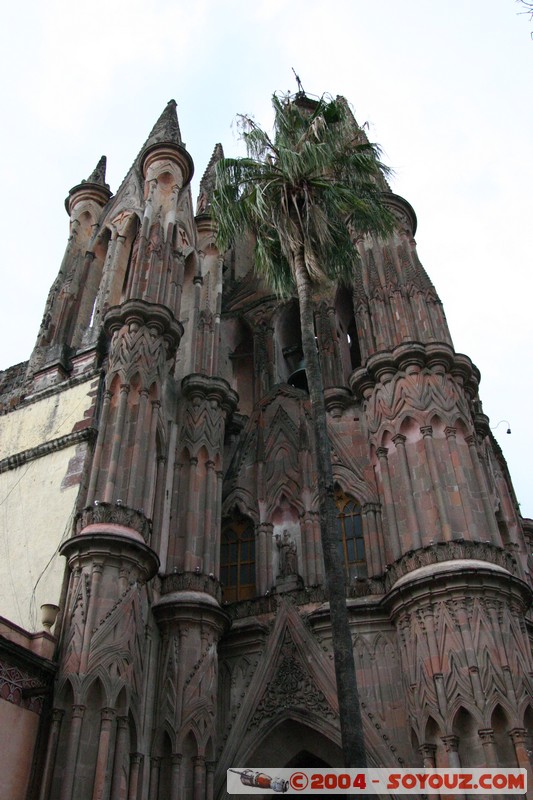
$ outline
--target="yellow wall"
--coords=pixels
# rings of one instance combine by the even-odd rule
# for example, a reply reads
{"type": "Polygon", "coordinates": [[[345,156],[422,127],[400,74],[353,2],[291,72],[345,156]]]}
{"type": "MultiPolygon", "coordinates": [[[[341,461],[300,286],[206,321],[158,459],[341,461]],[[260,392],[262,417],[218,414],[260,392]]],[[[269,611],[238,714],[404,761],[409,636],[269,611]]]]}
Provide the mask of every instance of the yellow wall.
{"type": "Polygon", "coordinates": [[[14,470],[0,474],[0,498],[6,498],[0,509],[0,614],[31,632],[40,630],[40,605],[44,603],[58,604],[66,559],[56,554],[60,543],[71,534],[72,515],[79,487],[73,486],[61,491],[60,487],[70,460],[77,448],[73,446],[29,462],[14,470]]]}
{"type": "Polygon", "coordinates": [[[83,419],[84,411],[90,407],[91,401],[87,393],[95,385],[93,380],[78,385],[66,390],[29,404],[0,417],[0,460],[70,433],[77,422],[83,419]]]}
{"type": "MultiPolygon", "coordinates": [[[[45,603],[59,604],[66,560],[57,554],[58,546],[72,534],[72,521],[79,488],[78,477],[88,446],[87,442],[81,442],[23,463],[19,467],[0,473],[0,615],[31,632],[42,630],[40,606],[45,603]],[[65,481],[68,474],[75,473],[73,480],[65,481]]],[[[87,394],[94,388],[94,381],[90,381],[21,408],[0,418],[0,459],[16,454],[71,433],[93,401],[87,394]]]]}

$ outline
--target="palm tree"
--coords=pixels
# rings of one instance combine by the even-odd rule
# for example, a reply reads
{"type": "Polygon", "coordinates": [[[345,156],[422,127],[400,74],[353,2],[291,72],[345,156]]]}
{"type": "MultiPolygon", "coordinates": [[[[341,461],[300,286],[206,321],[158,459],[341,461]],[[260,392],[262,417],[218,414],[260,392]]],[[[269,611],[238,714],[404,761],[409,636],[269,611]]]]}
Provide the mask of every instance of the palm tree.
{"type": "Polygon", "coordinates": [[[317,102],[300,93],[293,97],[273,95],[274,131],[272,138],[248,116],[240,117],[241,131],[247,150],[247,158],[223,159],[217,164],[217,182],[212,204],[213,214],[218,225],[218,243],[224,249],[240,234],[251,231],[255,239],[256,271],[281,298],[297,295],[299,301],[303,352],[311,405],[318,484],[319,519],[329,601],[343,753],[346,767],[365,767],[366,758],[346,600],[345,576],[336,538],[337,512],[323,385],[315,334],[313,294],[331,282],[353,284],[354,270],[359,269],[359,257],[352,238],[369,233],[380,235],[391,231],[392,219],[383,202],[384,176],[388,171],[380,161],[378,147],[369,143],[353,118],[344,99],[323,97],[317,102]]]}

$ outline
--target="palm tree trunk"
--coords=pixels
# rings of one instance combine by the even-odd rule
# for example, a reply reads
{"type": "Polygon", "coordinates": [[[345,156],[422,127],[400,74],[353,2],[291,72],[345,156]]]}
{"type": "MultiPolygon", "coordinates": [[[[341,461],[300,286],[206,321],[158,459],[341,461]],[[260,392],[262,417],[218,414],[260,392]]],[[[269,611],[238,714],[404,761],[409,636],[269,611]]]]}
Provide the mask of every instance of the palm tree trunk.
{"type": "Polygon", "coordinates": [[[367,765],[359,697],[357,687],[353,651],[346,601],[345,574],[336,539],[337,517],[331,456],[331,447],[327,430],[327,422],[323,383],[315,337],[311,283],[304,262],[303,248],[299,248],[294,257],[294,269],[300,308],[302,345],[311,404],[317,471],[320,529],[330,607],[330,615],[341,732],[344,766],[363,768],[367,765]]]}

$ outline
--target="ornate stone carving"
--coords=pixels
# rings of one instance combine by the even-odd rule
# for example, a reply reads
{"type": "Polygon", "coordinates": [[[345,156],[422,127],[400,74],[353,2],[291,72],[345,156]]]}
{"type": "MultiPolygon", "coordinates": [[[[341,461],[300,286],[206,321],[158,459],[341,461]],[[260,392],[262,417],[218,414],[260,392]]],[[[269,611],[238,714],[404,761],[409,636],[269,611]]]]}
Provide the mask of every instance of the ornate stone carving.
{"type": "Polygon", "coordinates": [[[511,554],[489,543],[470,541],[450,541],[448,542],[440,542],[425,548],[408,553],[390,567],[385,576],[385,588],[388,592],[399,578],[416,569],[433,564],[459,559],[472,560],[470,559],[480,560],[503,567],[512,574],[518,575],[517,563],[511,554]]]}
{"type": "Polygon", "coordinates": [[[309,674],[303,668],[296,654],[296,648],[287,633],[282,648],[282,658],[275,677],[269,684],[256,710],[248,727],[252,729],[260,725],[263,720],[270,718],[286,710],[298,708],[320,716],[325,719],[335,719],[336,716],[326,699],[322,691],[314,685],[309,674]]]}
{"type": "Polygon", "coordinates": [[[182,572],[169,574],[163,577],[162,582],[161,591],[162,595],[179,591],[187,591],[204,592],[212,596],[221,604],[222,592],[220,583],[215,577],[191,572],[182,572]]]}
{"type": "Polygon", "coordinates": [[[115,376],[119,375],[122,383],[128,383],[137,375],[140,382],[140,388],[149,390],[154,382],[162,383],[170,370],[183,331],[182,327],[166,308],[137,300],[131,300],[120,307],[110,309],[105,320],[106,331],[112,336],[109,355],[109,365],[105,383],[109,389],[115,376]]]}
{"type": "Polygon", "coordinates": [[[145,542],[149,543],[151,538],[152,528],[151,520],[147,519],[141,511],[130,508],[121,504],[113,504],[99,501],[94,505],[84,509],[76,516],[75,528],[77,535],[89,525],[106,523],[125,526],[134,530],[141,534],[145,542]]]}
{"type": "Polygon", "coordinates": [[[44,700],[49,690],[47,683],[40,677],[36,677],[20,667],[7,664],[2,660],[0,664],[0,698],[8,702],[38,714],[42,712],[44,700]]]}

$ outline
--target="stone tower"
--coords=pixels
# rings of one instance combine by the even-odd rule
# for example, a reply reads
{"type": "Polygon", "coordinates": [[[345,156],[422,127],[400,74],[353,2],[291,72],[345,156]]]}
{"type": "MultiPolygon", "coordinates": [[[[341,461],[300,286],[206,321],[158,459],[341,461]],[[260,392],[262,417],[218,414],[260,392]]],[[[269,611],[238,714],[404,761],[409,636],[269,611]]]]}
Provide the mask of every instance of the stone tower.
{"type": "MultiPolygon", "coordinates": [[[[228,253],[218,252],[210,210],[215,164],[224,154],[218,144],[202,178],[195,210],[189,189],[194,164],[182,141],[174,100],[166,107],[115,195],[105,182],[105,158],[67,197],[71,237],[29,362],[2,373],[2,488],[24,492],[26,518],[14,502],[7,506],[12,533],[30,539],[39,578],[35,586],[19,589],[0,611],[0,651],[3,681],[0,714],[23,713],[32,760],[18,760],[9,800],[211,800],[224,797],[227,768],[342,765],[328,607],[320,541],[313,445],[297,301],[279,302],[254,275],[252,243],[240,240],[228,253]],[[57,605],[58,617],[39,635],[34,603],[57,605]],[[29,685],[41,704],[31,709],[21,701],[29,685]],[[38,523],[27,533],[28,514],[38,523]]],[[[321,357],[337,494],[339,547],[345,560],[348,604],[369,761],[374,766],[530,766],[533,722],[533,665],[530,618],[533,522],[521,518],[506,466],[478,399],[479,372],[467,356],[455,352],[440,300],[416,253],[414,209],[386,187],[385,196],[398,224],[387,241],[357,240],[362,269],[354,270],[353,287],[333,287],[316,299],[316,336],[321,357]]],[[[13,560],[15,545],[0,560],[13,560]]]]}

